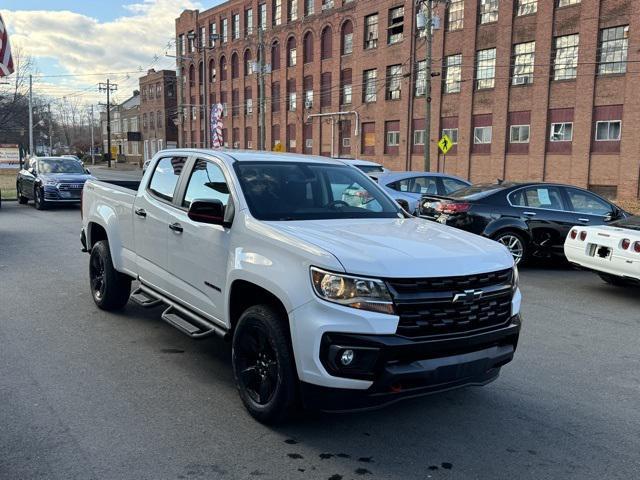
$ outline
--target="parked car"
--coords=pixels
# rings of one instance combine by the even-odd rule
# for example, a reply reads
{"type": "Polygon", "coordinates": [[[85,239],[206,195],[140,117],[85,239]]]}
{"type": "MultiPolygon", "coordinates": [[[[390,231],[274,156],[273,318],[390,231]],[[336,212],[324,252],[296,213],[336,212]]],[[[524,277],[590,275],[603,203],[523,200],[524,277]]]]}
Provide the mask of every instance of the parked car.
{"type": "Polygon", "coordinates": [[[419,203],[423,195],[441,195],[445,196],[452,193],[457,190],[470,186],[471,183],[457,177],[439,173],[421,172],[386,172],[388,173],[372,174],[377,180],[380,185],[396,200],[404,200],[408,206],[407,210],[411,213],[417,213],[419,203]]]}
{"type": "Polygon", "coordinates": [[[565,241],[564,248],[565,255],[570,262],[581,267],[594,271],[606,282],[615,285],[626,285],[630,283],[640,283],[640,216],[633,216],[601,226],[576,227],[571,230],[565,241]]]}
{"type": "Polygon", "coordinates": [[[24,204],[33,199],[36,209],[43,209],[53,203],[79,203],[81,199],[81,193],[87,179],[91,178],[90,172],[86,169],[75,159],[60,157],[35,157],[30,160],[28,168],[18,171],[16,185],[18,202],[24,204]]]}
{"type": "Polygon", "coordinates": [[[470,385],[484,385],[497,377],[501,367],[512,359],[519,338],[521,297],[513,258],[503,246],[486,239],[407,215],[368,175],[337,160],[311,156],[255,152],[180,149],[162,151],[155,156],[136,191],[104,181],[88,180],[84,192],[81,241],[90,254],[89,275],[91,293],[98,308],[109,310],[124,308],[130,297],[133,278],[141,282],[130,298],[144,306],[165,305],[162,319],[194,339],[216,334],[232,341],[232,367],[240,396],[249,413],[262,422],[276,422],[292,413],[299,402],[308,407],[335,410],[380,406],[400,399],[470,385]],[[371,198],[366,207],[348,205],[333,185],[359,185],[371,198]]]}
{"type": "Polygon", "coordinates": [[[517,263],[532,257],[564,256],[564,240],[573,225],[602,225],[629,215],[614,204],[592,192],[574,186],[546,183],[497,183],[475,185],[457,191],[445,197],[425,196],[421,202],[420,215],[431,216],[438,222],[493,239],[507,246],[517,263]]]}
{"type": "Polygon", "coordinates": [[[375,175],[381,173],[389,172],[389,170],[385,168],[380,164],[375,162],[360,159],[342,158],[337,159],[341,161],[350,165],[354,166],[369,175],[375,175]]]}

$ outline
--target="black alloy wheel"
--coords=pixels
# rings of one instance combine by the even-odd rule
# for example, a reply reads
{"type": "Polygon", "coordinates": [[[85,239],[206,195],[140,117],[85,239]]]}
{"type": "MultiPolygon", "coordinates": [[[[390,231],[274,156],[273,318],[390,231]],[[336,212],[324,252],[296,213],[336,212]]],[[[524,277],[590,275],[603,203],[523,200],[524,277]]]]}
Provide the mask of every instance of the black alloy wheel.
{"type": "Polygon", "coordinates": [[[101,255],[91,255],[89,268],[91,291],[94,298],[99,303],[104,297],[106,285],[105,280],[105,269],[104,260],[101,255]]]}
{"type": "Polygon", "coordinates": [[[235,328],[232,344],[232,363],[235,381],[241,398],[248,411],[256,420],[268,424],[275,424],[283,421],[296,414],[298,403],[298,381],[287,326],[288,318],[277,310],[268,305],[256,305],[248,308],[241,316],[235,328]]]}
{"type": "Polygon", "coordinates": [[[44,195],[43,190],[43,189],[36,186],[35,188],[34,186],[34,205],[36,209],[40,210],[44,210],[46,207],[46,202],[43,196],[44,195]]]}
{"type": "Polygon", "coordinates": [[[114,268],[110,252],[108,241],[104,240],[97,242],[91,249],[89,266],[90,289],[94,301],[99,308],[108,311],[122,309],[127,303],[130,295],[132,278],[124,274],[119,272],[114,268]]]}
{"type": "Polygon", "coordinates": [[[28,202],[28,198],[22,194],[22,188],[20,183],[17,183],[16,186],[18,203],[21,204],[27,204],[28,202]]]}

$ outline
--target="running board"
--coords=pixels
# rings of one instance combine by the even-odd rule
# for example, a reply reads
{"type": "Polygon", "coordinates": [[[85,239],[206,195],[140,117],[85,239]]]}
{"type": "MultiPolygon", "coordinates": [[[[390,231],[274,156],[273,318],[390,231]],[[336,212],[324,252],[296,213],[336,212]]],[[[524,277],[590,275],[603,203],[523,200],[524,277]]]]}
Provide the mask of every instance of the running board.
{"type": "Polygon", "coordinates": [[[130,299],[139,305],[145,308],[150,308],[154,307],[163,303],[162,300],[139,288],[131,294],[130,299]]]}
{"type": "Polygon", "coordinates": [[[175,301],[143,284],[138,288],[134,294],[139,292],[147,298],[153,301],[166,304],[168,308],[163,312],[161,318],[166,322],[192,338],[203,338],[214,334],[224,338],[227,336],[228,332],[224,327],[216,325],[209,320],[198,314],[182,306],[175,301]]]}

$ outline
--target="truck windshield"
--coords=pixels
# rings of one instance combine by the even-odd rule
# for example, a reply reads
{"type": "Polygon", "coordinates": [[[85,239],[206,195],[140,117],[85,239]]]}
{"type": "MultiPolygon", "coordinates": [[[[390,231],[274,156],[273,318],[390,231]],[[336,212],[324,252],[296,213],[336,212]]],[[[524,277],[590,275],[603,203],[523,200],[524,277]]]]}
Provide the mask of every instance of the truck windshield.
{"type": "Polygon", "coordinates": [[[382,193],[372,180],[359,170],[346,166],[315,163],[273,162],[239,162],[234,165],[243,192],[252,215],[259,220],[299,220],[361,218],[397,218],[401,215],[399,207],[382,193]]]}

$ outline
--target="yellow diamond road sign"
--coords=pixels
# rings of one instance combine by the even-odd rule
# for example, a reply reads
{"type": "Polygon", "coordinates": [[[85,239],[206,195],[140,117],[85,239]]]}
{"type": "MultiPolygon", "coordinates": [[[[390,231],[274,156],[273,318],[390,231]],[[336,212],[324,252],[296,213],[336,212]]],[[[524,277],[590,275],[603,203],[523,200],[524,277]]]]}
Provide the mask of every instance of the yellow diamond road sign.
{"type": "Polygon", "coordinates": [[[442,137],[438,143],[438,145],[443,154],[445,154],[452,148],[453,144],[453,143],[449,136],[445,134],[442,137]]]}

